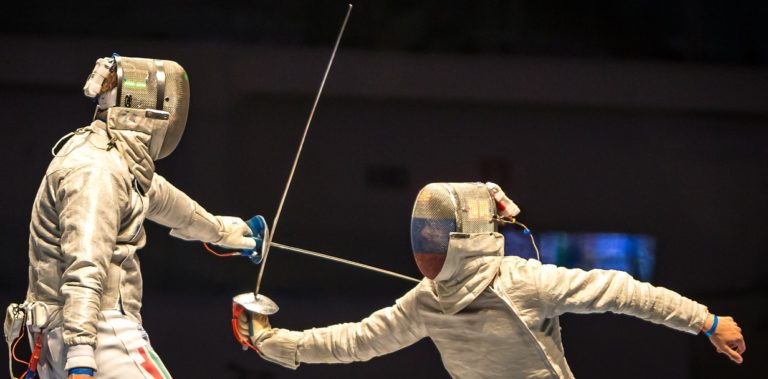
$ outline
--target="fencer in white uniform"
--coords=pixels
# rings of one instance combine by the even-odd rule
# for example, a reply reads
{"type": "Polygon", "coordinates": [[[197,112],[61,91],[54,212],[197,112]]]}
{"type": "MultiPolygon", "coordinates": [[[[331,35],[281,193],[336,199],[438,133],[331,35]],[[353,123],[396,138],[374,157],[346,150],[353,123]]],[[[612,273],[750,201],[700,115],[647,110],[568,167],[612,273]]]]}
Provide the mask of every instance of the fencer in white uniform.
{"type": "Polygon", "coordinates": [[[169,378],[169,374],[152,348],[141,324],[142,280],[137,251],[145,245],[146,235],[142,224],[148,219],[169,227],[173,236],[189,240],[198,240],[232,248],[254,248],[255,242],[247,225],[239,218],[213,215],[154,171],[154,161],[169,155],[180,141],[186,122],[190,95],[187,73],[174,61],[123,57],[100,58],[84,89],[86,95],[98,101],[97,115],[91,124],[62,139],[55,149],[55,156],[46,171],[33,205],[29,243],[29,283],[25,306],[30,319],[29,335],[33,346],[39,341],[42,348],[38,369],[40,378],[169,378]]]}
{"type": "Polygon", "coordinates": [[[423,188],[416,199],[412,221],[412,244],[416,261],[425,278],[391,306],[377,311],[361,321],[299,331],[271,328],[265,316],[241,314],[237,322],[240,335],[247,337],[264,359],[294,369],[302,363],[343,363],[366,360],[404,348],[428,336],[440,352],[445,369],[455,378],[574,378],[564,355],[558,316],[564,313],[588,313],[609,312],[625,314],[692,334],[709,333],[712,344],[740,364],[745,347],[741,331],[732,318],[710,314],[705,306],[667,289],[640,282],[621,271],[568,269],[514,256],[504,256],[504,237],[495,230],[500,215],[511,217],[520,211],[493,183],[432,183],[423,188]]]}

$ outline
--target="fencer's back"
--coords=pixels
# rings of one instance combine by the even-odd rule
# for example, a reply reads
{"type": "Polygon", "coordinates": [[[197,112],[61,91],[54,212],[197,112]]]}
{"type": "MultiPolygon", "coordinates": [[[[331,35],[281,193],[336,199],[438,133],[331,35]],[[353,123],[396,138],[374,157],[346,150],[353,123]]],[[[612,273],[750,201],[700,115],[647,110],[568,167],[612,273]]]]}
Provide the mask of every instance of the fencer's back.
{"type": "MultiPolygon", "coordinates": [[[[147,199],[136,190],[131,175],[116,149],[109,148],[103,121],[94,121],[86,131],[74,134],[56,153],[47,170],[38,190],[32,209],[29,242],[29,284],[27,301],[40,301],[49,305],[50,322],[55,324],[61,320],[60,312],[66,296],[76,296],[78,291],[96,291],[101,294],[100,310],[119,309],[138,321],[140,317],[142,282],[136,250],[144,246],[146,237],[142,225],[145,218],[147,199]]],[[[89,314],[80,310],[72,310],[74,320],[94,322],[78,318],[77,314],[89,314]]]]}

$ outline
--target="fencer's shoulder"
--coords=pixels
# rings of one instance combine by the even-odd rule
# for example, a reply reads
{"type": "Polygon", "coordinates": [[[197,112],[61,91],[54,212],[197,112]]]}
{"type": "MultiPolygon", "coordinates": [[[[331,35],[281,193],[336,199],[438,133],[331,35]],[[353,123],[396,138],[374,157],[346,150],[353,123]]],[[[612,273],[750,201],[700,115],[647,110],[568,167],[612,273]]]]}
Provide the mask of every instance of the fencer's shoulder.
{"type": "Polygon", "coordinates": [[[441,309],[439,305],[439,299],[437,294],[436,285],[434,281],[424,277],[418,284],[396,301],[399,307],[407,311],[415,314],[428,313],[442,313],[441,309]]]}
{"type": "Polygon", "coordinates": [[[502,259],[501,270],[504,271],[531,272],[537,271],[541,269],[543,265],[541,262],[535,259],[526,259],[516,256],[506,256],[502,259]]]}
{"type": "Polygon", "coordinates": [[[79,186],[95,185],[102,186],[109,182],[117,189],[130,189],[131,178],[127,168],[120,161],[116,161],[112,155],[101,153],[94,154],[74,152],[65,156],[54,158],[46,173],[46,181],[55,188],[68,188],[72,189],[79,186]]]}
{"type": "Polygon", "coordinates": [[[502,261],[499,272],[499,280],[507,282],[516,282],[518,285],[525,282],[534,283],[538,280],[541,272],[545,265],[535,259],[526,259],[515,256],[506,256],[502,261]]]}
{"type": "Polygon", "coordinates": [[[535,259],[525,259],[515,256],[508,256],[503,259],[497,276],[494,281],[493,286],[505,292],[509,299],[515,303],[519,309],[535,309],[538,305],[534,300],[539,298],[538,293],[540,289],[541,279],[542,263],[535,259]]]}
{"type": "Polygon", "coordinates": [[[434,281],[429,279],[425,277],[419,283],[400,298],[399,301],[404,302],[416,302],[418,303],[426,301],[437,298],[436,291],[436,285],[434,281]]]}
{"type": "Polygon", "coordinates": [[[421,281],[404,295],[403,298],[413,297],[417,297],[423,294],[433,293],[435,290],[435,285],[434,281],[424,277],[421,281]]]}
{"type": "Polygon", "coordinates": [[[129,178],[130,176],[127,166],[122,160],[115,149],[109,149],[101,148],[90,142],[87,135],[75,135],[61,150],[56,153],[47,170],[46,175],[66,175],[73,172],[85,173],[90,172],[99,172],[105,174],[118,176],[124,178],[129,178]]]}

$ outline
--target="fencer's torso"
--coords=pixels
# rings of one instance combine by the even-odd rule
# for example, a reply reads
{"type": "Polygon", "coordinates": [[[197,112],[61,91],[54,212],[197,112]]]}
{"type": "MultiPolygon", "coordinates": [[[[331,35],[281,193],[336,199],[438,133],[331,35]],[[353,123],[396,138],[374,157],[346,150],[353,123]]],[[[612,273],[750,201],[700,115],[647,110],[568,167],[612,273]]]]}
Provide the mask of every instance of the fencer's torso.
{"type": "Polygon", "coordinates": [[[294,369],[301,363],[339,363],[366,360],[395,351],[426,337],[431,338],[440,352],[446,368],[453,378],[573,378],[564,356],[558,316],[566,312],[577,313],[615,312],[634,316],[692,334],[698,333],[707,315],[705,307],[672,291],[635,280],[626,273],[608,270],[587,271],[544,265],[537,261],[503,256],[503,236],[496,232],[452,236],[445,265],[435,280],[424,279],[392,306],[378,310],[360,322],[340,324],[297,332],[273,328],[255,337],[255,342],[266,359],[294,369]]]}
{"type": "MultiPolygon", "coordinates": [[[[559,377],[539,343],[541,336],[535,335],[506,302],[489,288],[484,291],[468,306],[455,315],[447,315],[430,308],[437,303],[429,300],[429,293],[423,293],[420,297],[425,306],[422,315],[427,333],[440,352],[444,366],[454,378],[539,378],[570,377],[570,372],[559,377]]],[[[559,330],[555,333],[559,336],[559,330]]]]}
{"type": "Polygon", "coordinates": [[[91,126],[94,131],[74,135],[57,153],[48,168],[37,193],[32,210],[29,243],[29,284],[27,301],[40,301],[49,305],[51,324],[60,323],[63,318],[71,326],[69,335],[64,336],[73,343],[93,343],[91,334],[84,325],[95,324],[95,314],[101,310],[120,309],[129,317],[139,321],[142,291],[142,280],[136,251],[145,245],[145,232],[142,226],[147,213],[148,198],[139,193],[125,163],[116,148],[109,149],[103,121],[95,121],[91,126]]]}
{"type": "MultiPolygon", "coordinates": [[[[145,117],[144,110],[114,107],[107,111],[107,123],[98,120],[79,130],[57,151],[43,179],[34,202],[31,218],[29,248],[29,284],[27,298],[31,331],[44,330],[42,365],[65,377],[67,369],[78,367],[94,368],[107,367],[98,377],[121,378],[136,377],[115,366],[142,348],[151,349],[136,327],[141,321],[142,279],[137,251],[145,245],[146,236],[142,225],[146,218],[172,229],[170,234],[180,238],[216,242],[222,239],[224,224],[194,201],[154,172],[154,161],[149,153],[157,124],[167,121],[145,117]],[[121,332],[103,328],[105,322],[116,317],[129,327],[121,332]],[[114,344],[110,336],[119,338],[122,342],[114,344]],[[113,352],[122,358],[113,359],[113,352]]],[[[126,365],[135,369],[133,361],[126,365]]]]}
{"type": "MultiPolygon", "coordinates": [[[[564,370],[555,367],[540,341],[540,337],[549,338],[534,333],[540,321],[540,313],[535,309],[524,309],[527,314],[536,316],[522,318],[500,276],[500,267],[503,263],[503,237],[495,232],[482,234],[452,235],[445,264],[434,281],[424,280],[415,290],[415,307],[426,333],[440,351],[445,367],[454,378],[567,378],[572,376],[566,365],[564,370]]],[[[562,346],[558,345],[557,351],[562,358],[562,346]]],[[[559,327],[556,334],[559,338],[559,327]]]]}
{"type": "Polygon", "coordinates": [[[440,352],[444,366],[453,378],[572,378],[571,373],[563,357],[556,317],[546,322],[549,327],[541,328],[545,318],[541,307],[525,303],[526,308],[517,308],[512,296],[530,296],[526,291],[515,294],[508,285],[507,275],[500,272],[505,260],[503,256],[504,237],[499,233],[452,234],[445,264],[435,280],[425,279],[398,300],[394,306],[379,310],[358,323],[341,324],[295,332],[280,329],[268,332],[272,335],[262,341],[257,340],[257,346],[268,359],[289,367],[297,367],[300,362],[317,363],[332,363],[362,361],[400,349],[426,337],[430,338],[440,352]]]}

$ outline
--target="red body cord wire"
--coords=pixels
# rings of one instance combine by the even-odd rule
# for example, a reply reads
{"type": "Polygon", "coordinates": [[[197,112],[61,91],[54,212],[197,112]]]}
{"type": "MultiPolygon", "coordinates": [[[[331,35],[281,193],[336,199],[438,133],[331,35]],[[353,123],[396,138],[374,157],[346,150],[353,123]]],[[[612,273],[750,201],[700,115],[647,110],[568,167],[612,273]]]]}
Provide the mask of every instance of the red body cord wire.
{"type": "Polygon", "coordinates": [[[246,346],[250,348],[255,351],[260,352],[257,348],[251,344],[248,338],[240,334],[238,326],[238,319],[241,314],[245,313],[245,308],[238,304],[233,303],[232,314],[232,327],[235,338],[241,345],[246,346]]]}
{"type": "Polygon", "coordinates": [[[28,371],[33,373],[37,373],[37,365],[40,357],[40,353],[42,348],[42,343],[43,333],[41,332],[37,339],[32,355],[29,362],[29,367],[28,371]]]}
{"type": "Polygon", "coordinates": [[[214,255],[219,257],[223,257],[240,256],[241,254],[240,252],[220,253],[212,249],[207,243],[203,243],[204,248],[209,252],[214,255]]]}
{"type": "MultiPolygon", "coordinates": [[[[245,312],[245,309],[241,306],[237,304],[233,303],[233,308],[232,327],[235,339],[242,345],[247,347],[255,351],[259,351],[256,347],[252,345],[248,339],[240,334],[238,328],[237,320],[240,315],[245,312]]],[[[240,252],[221,253],[214,250],[206,243],[203,243],[204,248],[210,253],[216,256],[221,257],[241,256],[240,252]]]]}
{"type": "Polygon", "coordinates": [[[41,332],[37,339],[34,347],[32,353],[31,357],[29,361],[25,361],[21,359],[16,356],[16,349],[19,343],[23,338],[25,334],[25,326],[22,324],[21,332],[18,338],[16,339],[11,348],[11,353],[13,360],[17,362],[26,366],[28,368],[22,374],[19,378],[21,379],[25,378],[29,372],[35,373],[37,370],[37,365],[39,361],[40,355],[42,349],[42,345],[43,333],[41,332]]]}

